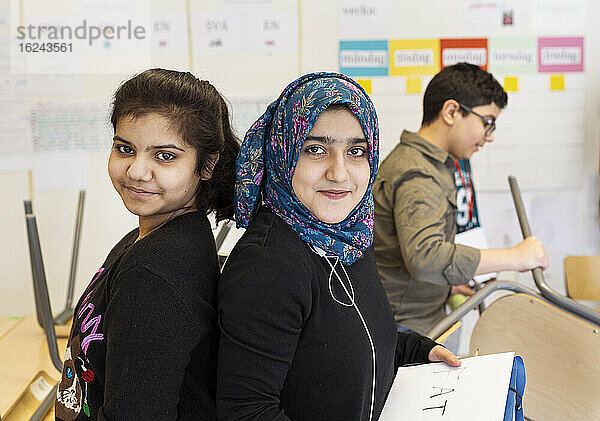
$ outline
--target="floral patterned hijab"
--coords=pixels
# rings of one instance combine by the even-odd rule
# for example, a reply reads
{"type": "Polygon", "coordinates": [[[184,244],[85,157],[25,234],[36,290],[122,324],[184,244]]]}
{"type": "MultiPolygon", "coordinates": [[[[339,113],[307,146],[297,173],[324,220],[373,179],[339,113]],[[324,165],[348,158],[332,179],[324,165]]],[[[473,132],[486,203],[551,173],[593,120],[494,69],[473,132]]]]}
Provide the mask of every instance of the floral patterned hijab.
{"type": "Polygon", "coordinates": [[[288,85],[276,101],[270,104],[264,114],[254,123],[245,136],[236,165],[235,218],[238,227],[247,227],[254,216],[262,198],[263,204],[282,219],[307,243],[323,250],[329,255],[338,256],[343,263],[349,265],[362,257],[363,251],[371,245],[373,240],[373,221],[374,205],[371,187],[377,175],[379,132],[376,111],[369,97],[355,81],[343,75],[334,73],[312,73],[303,76],[288,85]],[[345,103],[360,122],[368,144],[370,172],[370,180],[366,193],[360,202],[342,222],[332,224],[322,222],[300,202],[292,188],[292,178],[305,139],[321,113],[330,105],[345,103]]]}

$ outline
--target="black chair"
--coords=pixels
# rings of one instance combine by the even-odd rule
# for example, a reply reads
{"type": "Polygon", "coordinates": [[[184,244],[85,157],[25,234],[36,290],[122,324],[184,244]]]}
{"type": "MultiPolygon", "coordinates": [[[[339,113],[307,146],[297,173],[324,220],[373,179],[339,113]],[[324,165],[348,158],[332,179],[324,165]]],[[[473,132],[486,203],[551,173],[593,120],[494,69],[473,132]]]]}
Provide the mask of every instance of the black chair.
{"type": "MultiPolygon", "coordinates": [[[[80,191],[79,194],[71,263],[67,297],[65,307],[57,316],[53,317],[39,238],[39,234],[35,215],[33,211],[31,201],[24,201],[25,215],[31,263],[36,313],[38,323],[44,330],[51,360],[58,372],[62,372],[63,364],[59,354],[55,328],[55,324],[61,325],[69,321],[73,315],[73,296],[76,270],[77,266],[83,210],[85,195],[85,191],[80,191]]],[[[46,396],[31,417],[29,421],[40,421],[45,418],[54,403],[58,387],[58,382],[46,396]]]]}
{"type": "MultiPolygon", "coordinates": [[[[43,299],[36,290],[36,285],[46,284],[46,278],[41,249],[39,245],[39,234],[37,228],[36,218],[33,212],[31,201],[27,200],[24,203],[30,253],[30,258],[34,288],[34,292],[37,318],[40,327],[44,328],[43,321],[41,315],[43,299]]],[[[70,270],[65,307],[57,316],[53,317],[53,323],[59,325],[66,324],[71,318],[74,312],[73,297],[78,260],[81,229],[83,217],[83,211],[85,199],[85,191],[81,190],[79,193],[74,235],[71,258],[70,270]]]]}

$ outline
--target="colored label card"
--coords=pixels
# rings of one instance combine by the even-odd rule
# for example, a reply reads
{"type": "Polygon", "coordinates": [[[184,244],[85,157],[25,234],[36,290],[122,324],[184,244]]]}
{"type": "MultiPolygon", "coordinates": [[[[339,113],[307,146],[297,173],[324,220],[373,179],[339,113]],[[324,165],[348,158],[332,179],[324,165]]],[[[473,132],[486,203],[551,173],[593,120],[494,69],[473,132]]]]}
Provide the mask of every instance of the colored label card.
{"type": "Polygon", "coordinates": [[[424,39],[422,40],[390,40],[390,54],[391,60],[390,71],[390,75],[435,75],[440,69],[440,64],[439,60],[440,54],[440,41],[437,39],[424,39]]]}
{"type": "Polygon", "coordinates": [[[460,62],[467,62],[481,67],[485,70],[487,70],[488,62],[488,46],[487,39],[444,39],[440,40],[441,60],[441,66],[442,68],[456,64],[460,62]]]}
{"type": "Polygon", "coordinates": [[[538,50],[539,72],[544,72],[549,73],[558,72],[562,73],[567,72],[584,72],[584,37],[546,38],[542,37],[538,39],[538,50]]]}
{"type": "Polygon", "coordinates": [[[339,62],[340,72],[350,76],[387,76],[389,60],[388,51],[388,41],[340,41],[339,56],[339,62]]]}
{"type": "Polygon", "coordinates": [[[489,62],[489,70],[493,73],[533,73],[537,72],[537,39],[532,37],[517,37],[513,38],[492,38],[488,40],[489,62]]]}

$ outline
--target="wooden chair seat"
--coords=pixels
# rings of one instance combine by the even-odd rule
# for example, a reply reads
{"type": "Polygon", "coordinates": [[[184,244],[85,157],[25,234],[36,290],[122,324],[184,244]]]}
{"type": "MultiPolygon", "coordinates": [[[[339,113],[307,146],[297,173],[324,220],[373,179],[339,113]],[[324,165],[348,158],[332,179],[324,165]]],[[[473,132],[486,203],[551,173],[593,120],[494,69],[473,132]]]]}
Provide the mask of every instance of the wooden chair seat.
{"type": "Polygon", "coordinates": [[[470,351],[472,355],[478,350],[480,355],[509,351],[513,351],[524,358],[527,378],[524,400],[525,416],[534,420],[600,420],[600,364],[598,364],[598,350],[600,350],[600,334],[597,327],[537,298],[524,294],[514,294],[499,299],[490,305],[482,314],[473,331],[470,343],[470,351]]]}
{"type": "Polygon", "coordinates": [[[600,301],[600,256],[567,256],[564,261],[565,277],[568,296],[574,299],[581,300],[600,301]]]}

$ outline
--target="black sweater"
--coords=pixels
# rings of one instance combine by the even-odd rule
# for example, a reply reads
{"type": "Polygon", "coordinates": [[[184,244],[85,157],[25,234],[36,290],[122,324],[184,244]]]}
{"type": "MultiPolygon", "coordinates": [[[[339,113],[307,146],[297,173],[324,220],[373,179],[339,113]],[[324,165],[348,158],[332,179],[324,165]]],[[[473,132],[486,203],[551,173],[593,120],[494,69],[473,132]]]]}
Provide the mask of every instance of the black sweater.
{"type": "Polygon", "coordinates": [[[218,333],[216,322],[216,296],[219,273],[215,245],[208,218],[201,212],[192,212],[177,217],[137,242],[138,229],[129,233],[115,246],[82,296],[76,308],[56,406],[56,419],[101,420],[162,420],[173,419],[216,420],[215,398],[218,333]]]}
{"type": "Polygon", "coordinates": [[[398,334],[390,306],[378,275],[372,249],[368,249],[363,257],[345,269],[352,285],[348,283],[340,262],[331,270],[336,258],[324,258],[315,253],[286,223],[269,211],[262,208],[230,255],[219,284],[219,319],[221,331],[217,394],[218,419],[295,420],[368,420],[371,409],[373,359],[369,333],[374,346],[376,374],[372,420],[378,418],[393,381],[397,366],[410,362],[426,362],[434,342],[418,335],[398,334]],[[340,276],[350,295],[354,296],[355,308],[336,275],[340,276]],[[361,317],[368,328],[368,335],[361,317]]]}

